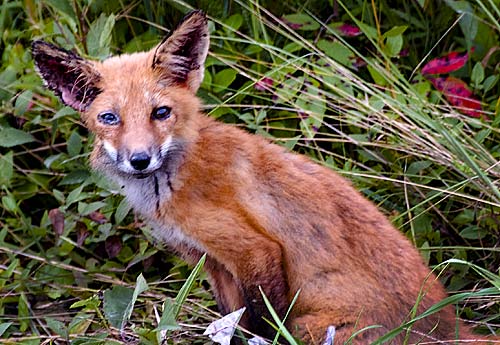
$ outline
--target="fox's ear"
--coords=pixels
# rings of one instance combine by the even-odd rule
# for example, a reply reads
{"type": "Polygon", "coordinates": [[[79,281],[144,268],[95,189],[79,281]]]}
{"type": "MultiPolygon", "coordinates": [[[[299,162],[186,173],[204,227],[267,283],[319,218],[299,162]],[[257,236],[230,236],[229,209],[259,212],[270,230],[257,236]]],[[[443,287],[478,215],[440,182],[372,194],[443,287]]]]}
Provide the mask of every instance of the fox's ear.
{"type": "Polygon", "coordinates": [[[152,67],[159,72],[162,79],[169,84],[176,84],[185,85],[195,94],[203,79],[204,71],[204,63],[208,52],[209,42],[209,35],[206,15],[201,11],[193,11],[186,16],[170,36],[166,37],[155,49],[152,67]]]}
{"type": "Polygon", "coordinates": [[[35,67],[49,89],[55,92],[65,104],[79,111],[85,111],[95,98],[101,91],[97,85],[100,79],[99,75],[90,62],[85,60],[73,52],[65,50],[43,41],[34,41],[32,44],[32,53],[35,63],[35,67]]]}

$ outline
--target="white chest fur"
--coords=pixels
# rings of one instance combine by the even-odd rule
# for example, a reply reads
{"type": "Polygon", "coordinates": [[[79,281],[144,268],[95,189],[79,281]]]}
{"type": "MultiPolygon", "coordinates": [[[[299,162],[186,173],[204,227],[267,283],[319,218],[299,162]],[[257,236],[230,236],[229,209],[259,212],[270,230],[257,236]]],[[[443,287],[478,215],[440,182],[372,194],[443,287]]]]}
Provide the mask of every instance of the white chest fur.
{"type": "Polygon", "coordinates": [[[119,181],[122,188],[122,192],[125,196],[127,201],[147,222],[152,227],[152,231],[151,235],[159,242],[170,247],[175,248],[179,246],[185,246],[199,250],[204,252],[202,245],[197,241],[188,235],[172,220],[159,216],[158,208],[163,207],[175,207],[169,203],[172,195],[172,190],[166,175],[160,172],[156,172],[156,174],[143,179],[131,178],[119,181]]]}
{"type": "Polygon", "coordinates": [[[136,211],[148,219],[153,218],[159,207],[170,200],[172,192],[169,185],[167,177],[158,172],[154,175],[141,179],[130,177],[125,180],[119,181],[122,188],[122,192],[125,196],[128,202],[134,209],[136,211]]]}

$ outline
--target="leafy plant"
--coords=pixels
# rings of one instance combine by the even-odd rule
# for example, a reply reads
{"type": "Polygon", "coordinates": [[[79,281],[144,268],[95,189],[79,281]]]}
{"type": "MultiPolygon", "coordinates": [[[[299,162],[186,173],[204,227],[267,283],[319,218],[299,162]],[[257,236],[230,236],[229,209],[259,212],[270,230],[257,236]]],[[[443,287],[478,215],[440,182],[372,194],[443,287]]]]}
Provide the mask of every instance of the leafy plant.
{"type": "MultiPolygon", "coordinates": [[[[178,1],[111,2],[53,1],[42,2],[5,0],[0,9],[1,54],[0,81],[0,310],[0,337],[7,342],[36,344],[46,341],[84,343],[122,343],[135,338],[146,344],[158,344],[158,333],[174,321],[182,328],[170,331],[168,342],[204,343],[203,326],[218,317],[205,281],[189,280],[188,289],[178,294],[191,269],[153,243],[147,226],[131,212],[115,187],[88,169],[87,160],[92,140],[74,111],[61,105],[54,95],[43,88],[33,68],[29,47],[31,39],[42,38],[91,58],[101,59],[113,54],[150,49],[191,6],[207,10],[211,18],[211,51],[200,96],[205,100],[207,114],[233,123],[306,155],[348,177],[365,195],[379,205],[421,251],[425,261],[436,268],[452,295],[442,303],[458,304],[461,317],[477,320],[478,330],[487,333],[498,317],[498,307],[495,303],[498,290],[499,188],[499,43],[498,3],[477,1],[289,1],[279,3],[264,1],[191,1],[191,5],[178,1]],[[429,78],[429,63],[458,52],[460,67],[429,78]],[[115,320],[106,306],[114,299],[112,291],[126,293],[126,303],[115,320]],[[152,316],[172,296],[178,296],[177,302],[163,307],[164,323],[159,326],[152,316]],[[149,282],[147,293],[134,297],[145,285],[135,282],[140,273],[149,282]],[[472,113],[463,112],[464,97],[476,100],[472,113]]],[[[273,320],[285,334],[283,325],[273,320]]]]}

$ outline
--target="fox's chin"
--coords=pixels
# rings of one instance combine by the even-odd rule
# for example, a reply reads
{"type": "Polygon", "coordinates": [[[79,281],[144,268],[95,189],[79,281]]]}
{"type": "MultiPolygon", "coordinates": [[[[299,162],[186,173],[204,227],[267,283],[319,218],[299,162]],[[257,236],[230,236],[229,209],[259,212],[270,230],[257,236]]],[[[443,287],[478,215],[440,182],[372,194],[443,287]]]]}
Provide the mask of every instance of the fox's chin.
{"type": "Polygon", "coordinates": [[[136,179],[145,179],[151,176],[156,170],[155,171],[142,173],[136,173],[130,174],[130,176],[136,179]]]}

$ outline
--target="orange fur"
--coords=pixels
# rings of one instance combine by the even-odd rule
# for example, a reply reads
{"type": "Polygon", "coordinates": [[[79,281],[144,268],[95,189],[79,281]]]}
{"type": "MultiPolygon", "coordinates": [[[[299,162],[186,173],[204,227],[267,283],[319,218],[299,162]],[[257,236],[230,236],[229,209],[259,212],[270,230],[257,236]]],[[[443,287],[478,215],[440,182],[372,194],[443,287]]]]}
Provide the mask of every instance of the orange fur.
{"type": "MultiPolygon", "coordinates": [[[[336,326],[335,344],[342,344],[358,330],[375,324],[381,327],[364,331],[354,338],[354,343],[367,344],[409,319],[413,307],[418,301],[418,314],[446,297],[443,287],[424,264],[417,250],[380,212],[345,180],[327,168],[317,165],[307,158],[290,152],[259,137],[214,120],[202,114],[195,94],[203,78],[202,67],[208,45],[208,34],[205,16],[200,12],[193,12],[171,36],[150,52],[113,57],[101,62],[76,61],[73,54],[42,42],[35,42],[33,49],[38,68],[50,88],[57,92],[66,103],[82,111],[82,118],[96,137],[90,163],[122,185],[127,199],[154,227],[154,235],[190,262],[195,262],[205,251],[208,255],[206,267],[220,310],[225,313],[246,305],[245,326],[264,336],[272,336],[273,332],[262,318],[269,316],[259,291],[260,286],[279,314],[284,315],[294,295],[301,290],[288,321],[290,330],[307,343],[320,344],[328,326],[336,326]],[[98,115],[108,111],[120,117],[117,124],[102,123],[98,115]],[[169,117],[160,121],[150,115],[163,105],[170,109],[169,117]],[[76,67],[59,78],[61,61],[72,59],[76,67]],[[134,154],[142,154],[141,167],[134,169],[134,154]],[[83,78],[85,85],[74,82],[83,78]]],[[[415,323],[409,333],[410,342],[456,339],[458,325],[459,339],[475,339],[469,330],[456,320],[452,306],[415,323]]],[[[402,344],[404,333],[395,341],[402,344]]]]}

